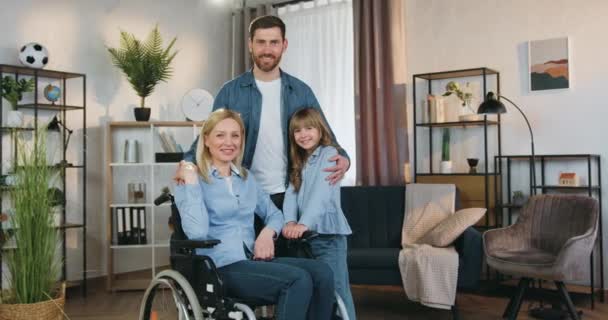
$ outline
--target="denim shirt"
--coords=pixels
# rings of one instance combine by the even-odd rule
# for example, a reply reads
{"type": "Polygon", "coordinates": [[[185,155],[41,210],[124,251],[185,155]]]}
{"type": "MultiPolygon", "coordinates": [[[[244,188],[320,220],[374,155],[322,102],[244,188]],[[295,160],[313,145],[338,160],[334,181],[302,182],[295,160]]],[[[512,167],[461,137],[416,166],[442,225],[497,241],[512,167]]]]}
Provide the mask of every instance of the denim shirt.
{"type": "Polygon", "coordinates": [[[234,166],[231,170],[232,189],[233,195],[229,190],[225,178],[220,175],[217,169],[212,168],[209,177],[211,183],[206,183],[200,177],[198,184],[177,185],[175,191],[175,200],[181,217],[183,230],[190,240],[221,239],[221,243],[212,248],[196,249],[196,254],[210,256],[218,268],[230,264],[247,259],[244,245],[252,252],[254,252],[255,233],[254,228],[254,213],[261,217],[265,224],[279,235],[284,223],[283,215],[257,183],[252,175],[248,175],[245,180],[241,175],[234,166]]]}
{"type": "Polygon", "coordinates": [[[341,208],[340,191],[340,187],[339,183],[331,185],[325,179],[332,172],[326,172],[322,170],[335,165],[335,163],[327,160],[337,154],[337,150],[331,146],[319,146],[315,150],[309,157],[302,171],[302,183],[298,192],[295,192],[293,184],[290,183],[285,195],[283,207],[283,211],[286,223],[293,221],[307,226],[309,230],[315,231],[321,234],[331,234],[348,235],[352,232],[341,208]]]}
{"type": "MultiPolygon", "coordinates": [[[[255,151],[259,131],[262,108],[262,95],[256,85],[253,72],[250,70],[224,84],[214,100],[213,110],[220,108],[226,108],[239,112],[245,126],[246,140],[242,165],[250,169],[255,151]]],[[[302,108],[309,107],[317,109],[327,123],[325,117],[313,92],[307,84],[281,70],[281,128],[284,136],[285,150],[289,150],[289,139],[288,132],[289,120],[294,113],[302,108]]],[[[184,154],[184,160],[195,163],[198,140],[197,136],[189,151],[184,154]]],[[[334,144],[338,145],[334,135],[330,128],[331,139],[334,144]]],[[[347,153],[340,147],[340,154],[348,158],[347,153]]],[[[289,151],[288,153],[288,168],[290,168],[289,151]]]]}

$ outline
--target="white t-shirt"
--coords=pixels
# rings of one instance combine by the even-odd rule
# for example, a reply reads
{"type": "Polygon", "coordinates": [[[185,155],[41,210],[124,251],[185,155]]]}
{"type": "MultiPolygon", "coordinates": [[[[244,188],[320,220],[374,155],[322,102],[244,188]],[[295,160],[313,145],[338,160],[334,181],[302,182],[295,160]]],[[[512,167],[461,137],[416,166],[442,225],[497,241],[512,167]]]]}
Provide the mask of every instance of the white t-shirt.
{"type": "Polygon", "coordinates": [[[250,171],[266,193],[271,194],[286,192],[285,183],[287,167],[287,158],[282,128],[281,107],[281,78],[267,82],[256,80],[256,84],[262,95],[262,103],[260,125],[251,167],[250,171]]]}

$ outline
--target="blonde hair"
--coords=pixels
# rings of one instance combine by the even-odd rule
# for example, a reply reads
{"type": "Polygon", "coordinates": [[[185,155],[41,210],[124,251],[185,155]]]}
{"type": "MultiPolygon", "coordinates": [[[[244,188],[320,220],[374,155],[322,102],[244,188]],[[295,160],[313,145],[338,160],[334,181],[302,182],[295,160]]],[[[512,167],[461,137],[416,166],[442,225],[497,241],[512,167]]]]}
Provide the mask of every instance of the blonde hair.
{"type": "Polygon", "coordinates": [[[221,108],[216,110],[210,114],[208,118],[204,123],[201,129],[196,154],[196,160],[200,175],[205,182],[210,183],[209,177],[209,173],[212,163],[212,157],[207,146],[205,144],[205,139],[216,126],[220,122],[227,119],[231,119],[237,122],[240,128],[241,137],[242,137],[240,149],[237,157],[233,163],[238,169],[244,180],[247,176],[247,172],[242,166],[245,142],[245,131],[244,124],[239,113],[228,109],[221,108]]]}
{"type": "Polygon", "coordinates": [[[294,113],[290,119],[289,128],[290,153],[291,161],[291,171],[289,175],[289,180],[293,185],[296,192],[300,189],[302,182],[302,177],[301,172],[309,156],[309,152],[298,145],[295,140],[295,130],[306,127],[312,127],[318,129],[320,137],[319,145],[326,146],[333,146],[337,148],[332,141],[330,131],[321,114],[319,111],[313,108],[304,108],[294,113]]]}

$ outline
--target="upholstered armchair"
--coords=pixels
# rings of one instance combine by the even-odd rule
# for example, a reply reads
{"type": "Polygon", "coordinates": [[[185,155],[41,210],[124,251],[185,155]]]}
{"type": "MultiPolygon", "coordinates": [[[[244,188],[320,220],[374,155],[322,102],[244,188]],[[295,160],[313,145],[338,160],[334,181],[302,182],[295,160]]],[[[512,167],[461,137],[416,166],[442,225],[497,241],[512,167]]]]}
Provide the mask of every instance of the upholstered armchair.
{"type": "Polygon", "coordinates": [[[504,313],[502,318],[516,319],[526,289],[533,278],[554,281],[571,319],[580,319],[573,305],[563,282],[567,280],[580,280],[585,276],[589,261],[589,257],[593,249],[597,235],[599,206],[597,200],[591,197],[575,195],[540,195],[532,197],[522,210],[516,223],[506,228],[491,230],[484,233],[483,242],[487,264],[501,273],[521,277],[516,295],[512,297],[504,313]]]}

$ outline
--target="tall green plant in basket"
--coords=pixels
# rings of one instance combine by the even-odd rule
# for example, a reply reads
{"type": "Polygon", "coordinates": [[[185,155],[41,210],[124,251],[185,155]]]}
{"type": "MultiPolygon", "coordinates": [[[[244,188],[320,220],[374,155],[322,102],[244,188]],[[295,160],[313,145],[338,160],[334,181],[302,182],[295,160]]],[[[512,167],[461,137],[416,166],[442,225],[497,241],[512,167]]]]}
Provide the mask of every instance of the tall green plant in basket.
{"type": "Polygon", "coordinates": [[[54,227],[53,206],[53,197],[47,190],[56,176],[56,171],[48,166],[46,152],[46,134],[45,130],[38,130],[32,136],[29,142],[23,134],[18,136],[17,141],[18,150],[16,171],[16,186],[10,191],[14,212],[12,216],[12,224],[16,230],[14,235],[16,248],[6,253],[6,262],[11,275],[9,280],[10,290],[8,296],[3,299],[2,303],[25,304],[47,301],[54,297],[58,288],[58,280],[61,262],[56,259],[56,251],[59,239],[58,230],[54,227]]]}

